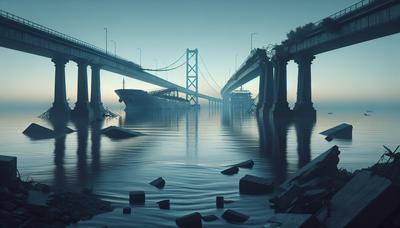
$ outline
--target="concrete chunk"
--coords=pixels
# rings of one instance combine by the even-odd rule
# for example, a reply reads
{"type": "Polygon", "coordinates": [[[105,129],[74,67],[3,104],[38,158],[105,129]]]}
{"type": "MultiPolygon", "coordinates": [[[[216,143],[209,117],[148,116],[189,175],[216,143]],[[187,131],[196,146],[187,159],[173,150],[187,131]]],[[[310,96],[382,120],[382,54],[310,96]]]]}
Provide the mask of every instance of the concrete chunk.
{"type": "Polygon", "coordinates": [[[371,172],[367,171],[361,171],[355,176],[333,196],[329,204],[329,210],[325,208],[318,212],[317,216],[320,221],[324,221],[326,227],[378,227],[389,215],[393,213],[400,204],[399,190],[398,186],[395,186],[389,179],[376,175],[371,175],[371,172]],[[328,212],[329,211],[329,216],[327,217],[328,212]]]}
{"type": "Polygon", "coordinates": [[[158,205],[160,209],[170,209],[170,200],[162,200],[156,203],[158,204],[158,205]]]}
{"type": "Polygon", "coordinates": [[[254,165],[254,164],[253,160],[248,160],[243,162],[242,162],[234,165],[234,167],[244,168],[251,169],[254,165]]]}
{"type": "Polygon", "coordinates": [[[278,228],[292,228],[297,227],[301,228],[316,227],[320,227],[320,224],[316,217],[311,214],[299,214],[283,213],[280,213],[276,214],[267,221],[267,225],[263,227],[278,228]]]}
{"type": "Polygon", "coordinates": [[[41,139],[45,139],[54,138],[56,135],[54,131],[48,128],[42,126],[35,123],[31,123],[23,132],[23,134],[31,138],[32,139],[38,140],[41,139]]]}
{"type": "Polygon", "coordinates": [[[143,135],[142,133],[126,129],[119,127],[113,126],[111,126],[101,130],[101,133],[105,135],[110,138],[115,139],[123,139],[140,136],[143,135]]]}
{"type": "Polygon", "coordinates": [[[216,199],[216,207],[219,208],[224,208],[224,197],[222,196],[217,196],[216,199]]]}
{"type": "Polygon", "coordinates": [[[154,186],[160,189],[162,189],[165,185],[165,180],[161,177],[158,178],[150,182],[149,184],[154,186]]]}
{"type": "Polygon", "coordinates": [[[248,220],[250,217],[246,215],[236,211],[228,209],[228,210],[225,211],[222,216],[225,220],[231,223],[242,223],[248,220]]]}
{"type": "Polygon", "coordinates": [[[6,186],[10,184],[17,179],[17,157],[11,156],[6,156],[0,155],[0,183],[6,185],[6,186]]]}
{"type": "Polygon", "coordinates": [[[223,174],[226,175],[233,175],[237,173],[238,173],[239,169],[239,168],[234,166],[232,167],[231,167],[220,172],[223,174]]]}
{"type": "Polygon", "coordinates": [[[123,210],[123,214],[131,214],[131,207],[124,207],[123,210]]]}
{"type": "Polygon", "coordinates": [[[345,123],[343,123],[320,133],[321,134],[327,136],[331,138],[350,139],[352,138],[352,129],[353,129],[352,125],[345,123]]]}
{"type": "Polygon", "coordinates": [[[251,175],[246,175],[240,179],[239,186],[240,193],[249,194],[266,194],[272,192],[274,188],[273,184],[270,180],[263,178],[251,175]]]}
{"type": "Polygon", "coordinates": [[[203,221],[208,222],[214,221],[219,219],[218,218],[216,215],[205,215],[207,216],[202,216],[203,221]]]}
{"type": "Polygon", "coordinates": [[[145,192],[143,191],[133,191],[129,192],[129,202],[132,204],[144,204],[145,202],[145,192]]]}
{"type": "Polygon", "coordinates": [[[201,228],[202,226],[202,217],[200,213],[196,212],[194,213],[188,214],[176,219],[176,223],[179,227],[184,228],[201,228]]]}

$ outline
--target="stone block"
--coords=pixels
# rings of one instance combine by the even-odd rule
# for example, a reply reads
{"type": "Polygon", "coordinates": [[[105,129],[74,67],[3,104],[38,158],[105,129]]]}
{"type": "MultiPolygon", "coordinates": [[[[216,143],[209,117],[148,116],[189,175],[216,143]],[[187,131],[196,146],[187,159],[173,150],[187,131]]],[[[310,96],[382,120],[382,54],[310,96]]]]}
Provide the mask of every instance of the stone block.
{"type": "Polygon", "coordinates": [[[176,224],[179,226],[177,227],[186,228],[201,228],[202,226],[202,217],[200,213],[196,212],[194,213],[188,214],[183,216],[176,219],[176,224]]]}
{"type": "Polygon", "coordinates": [[[246,175],[240,179],[239,186],[240,193],[247,194],[266,194],[272,192],[274,189],[273,182],[267,179],[251,175],[246,175]]]}
{"type": "Polygon", "coordinates": [[[158,205],[160,209],[170,209],[170,200],[162,200],[156,203],[158,204],[158,205]]]}
{"type": "Polygon", "coordinates": [[[140,136],[143,135],[142,133],[126,129],[119,127],[113,126],[111,126],[101,130],[101,133],[112,139],[123,139],[140,136]]]}
{"type": "Polygon", "coordinates": [[[327,136],[331,138],[347,139],[351,139],[352,138],[352,134],[353,126],[349,124],[345,123],[343,123],[320,133],[321,134],[327,136]]]}
{"type": "Polygon", "coordinates": [[[144,204],[145,202],[145,192],[143,191],[133,191],[129,192],[129,202],[132,204],[144,204]]]}
{"type": "Polygon", "coordinates": [[[160,189],[164,187],[166,182],[165,181],[162,177],[160,177],[150,182],[149,184],[154,186],[160,189]]]}
{"type": "Polygon", "coordinates": [[[217,196],[216,199],[216,207],[219,208],[224,208],[224,197],[222,196],[217,196]]]}
{"type": "Polygon", "coordinates": [[[246,221],[250,218],[249,216],[236,211],[232,210],[229,209],[224,212],[222,216],[225,220],[231,223],[242,223],[246,221]]]}
{"type": "Polygon", "coordinates": [[[249,160],[233,165],[235,167],[244,168],[251,169],[254,165],[254,164],[253,160],[249,160]]]}

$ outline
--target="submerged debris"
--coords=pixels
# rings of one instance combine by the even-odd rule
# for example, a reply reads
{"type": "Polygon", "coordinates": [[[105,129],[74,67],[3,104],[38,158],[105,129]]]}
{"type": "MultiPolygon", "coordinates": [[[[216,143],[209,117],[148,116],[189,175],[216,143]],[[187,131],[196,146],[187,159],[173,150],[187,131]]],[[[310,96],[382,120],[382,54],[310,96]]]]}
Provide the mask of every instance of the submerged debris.
{"type": "Polygon", "coordinates": [[[154,186],[160,189],[162,189],[165,185],[165,180],[161,177],[158,178],[150,182],[149,184],[154,186]]]}
{"type": "Polygon", "coordinates": [[[224,208],[224,197],[222,196],[217,196],[216,199],[216,207],[219,208],[224,208]]]}
{"type": "Polygon", "coordinates": [[[142,133],[130,130],[115,126],[111,126],[101,130],[101,133],[105,135],[110,138],[115,139],[123,139],[140,136],[144,135],[142,133]]]}
{"type": "Polygon", "coordinates": [[[158,205],[160,209],[170,209],[170,200],[162,200],[156,203],[158,204],[158,205]]]}
{"type": "Polygon", "coordinates": [[[42,126],[35,123],[31,123],[23,132],[23,134],[31,138],[32,139],[45,139],[54,138],[56,135],[54,131],[48,128],[42,126]]]}
{"type": "Polygon", "coordinates": [[[225,220],[231,223],[242,223],[246,221],[251,217],[249,216],[236,211],[228,209],[228,210],[225,211],[222,216],[225,220]]]}
{"type": "Polygon", "coordinates": [[[233,165],[235,167],[244,168],[251,169],[254,165],[254,161],[252,160],[249,160],[233,165]]]}
{"type": "Polygon", "coordinates": [[[234,166],[235,167],[231,167],[220,172],[223,174],[226,175],[233,175],[239,172],[239,168],[234,166]]]}
{"type": "Polygon", "coordinates": [[[210,222],[213,221],[218,220],[218,217],[215,215],[207,215],[203,216],[202,214],[202,220],[206,222],[210,222]]]}
{"type": "Polygon", "coordinates": [[[145,202],[145,192],[143,191],[133,191],[129,192],[129,202],[132,204],[144,204],[145,202]]]}
{"type": "Polygon", "coordinates": [[[246,175],[240,179],[239,186],[240,193],[247,194],[266,194],[272,192],[274,188],[273,185],[272,181],[271,181],[267,179],[251,175],[246,175]]]}
{"type": "Polygon", "coordinates": [[[343,123],[327,130],[322,132],[320,132],[320,134],[331,137],[332,138],[347,139],[351,139],[352,137],[352,132],[353,126],[349,124],[345,123],[343,123]]]}
{"type": "Polygon", "coordinates": [[[201,228],[202,226],[202,217],[200,213],[196,212],[194,213],[188,214],[183,216],[176,219],[176,223],[179,227],[184,228],[201,228]]]}

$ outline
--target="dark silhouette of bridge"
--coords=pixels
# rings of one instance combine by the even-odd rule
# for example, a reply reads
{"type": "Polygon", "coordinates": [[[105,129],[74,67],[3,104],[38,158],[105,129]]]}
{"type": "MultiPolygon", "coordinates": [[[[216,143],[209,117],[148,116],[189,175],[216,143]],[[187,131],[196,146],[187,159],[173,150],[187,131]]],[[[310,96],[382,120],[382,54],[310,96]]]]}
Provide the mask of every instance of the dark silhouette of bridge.
{"type": "Polygon", "coordinates": [[[229,94],[235,89],[258,76],[260,77],[259,84],[259,101],[257,105],[257,109],[259,114],[281,117],[285,117],[293,115],[297,116],[316,117],[316,112],[313,106],[311,92],[311,64],[315,55],[351,45],[386,36],[400,32],[400,0],[363,0],[317,22],[308,24],[297,28],[297,29],[288,33],[286,40],[270,49],[258,49],[252,50],[249,56],[241,66],[231,77],[222,89],[221,94],[225,104],[229,103],[229,94]],[[298,75],[297,100],[293,110],[290,110],[287,100],[287,76],[286,67],[289,60],[294,60],[298,65],[298,75]]]}

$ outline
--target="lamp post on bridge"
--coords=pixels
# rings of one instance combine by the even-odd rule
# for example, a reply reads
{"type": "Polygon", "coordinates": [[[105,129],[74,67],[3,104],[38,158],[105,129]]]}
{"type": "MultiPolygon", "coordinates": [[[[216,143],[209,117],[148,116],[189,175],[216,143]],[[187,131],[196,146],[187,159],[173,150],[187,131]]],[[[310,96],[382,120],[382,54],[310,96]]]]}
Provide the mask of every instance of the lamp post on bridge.
{"type": "Polygon", "coordinates": [[[112,42],[114,45],[114,55],[116,58],[116,53],[117,45],[116,41],[112,40],[109,41],[112,42]]]}
{"type": "Polygon", "coordinates": [[[142,49],[141,48],[137,48],[139,51],[139,66],[141,66],[142,53],[142,49]]]}
{"type": "Polygon", "coordinates": [[[251,47],[250,51],[254,50],[253,49],[253,36],[257,35],[259,34],[254,32],[250,34],[250,39],[251,37],[250,41],[251,39],[251,47]]]}
{"type": "Polygon", "coordinates": [[[106,27],[103,29],[105,30],[106,44],[106,53],[108,53],[108,28],[106,27]]]}

